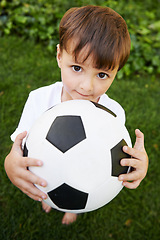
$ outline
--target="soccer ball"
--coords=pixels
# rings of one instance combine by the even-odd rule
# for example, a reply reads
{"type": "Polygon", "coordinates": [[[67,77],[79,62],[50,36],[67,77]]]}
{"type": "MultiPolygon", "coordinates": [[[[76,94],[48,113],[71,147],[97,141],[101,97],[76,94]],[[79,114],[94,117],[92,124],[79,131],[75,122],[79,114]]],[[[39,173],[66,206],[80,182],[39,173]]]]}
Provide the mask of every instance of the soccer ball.
{"type": "Polygon", "coordinates": [[[99,104],[84,100],[71,100],[57,105],[45,112],[36,122],[31,129],[24,146],[24,156],[35,158],[43,161],[43,167],[29,167],[30,171],[46,180],[48,184],[45,188],[38,186],[36,187],[48,194],[48,198],[44,201],[52,207],[60,211],[77,213],[88,212],[100,208],[112,200],[123,188],[122,183],[118,180],[118,176],[129,171],[129,167],[122,167],[120,164],[120,159],[131,157],[122,151],[122,148],[125,144],[131,146],[131,141],[126,127],[121,123],[113,112],[99,104]]]}

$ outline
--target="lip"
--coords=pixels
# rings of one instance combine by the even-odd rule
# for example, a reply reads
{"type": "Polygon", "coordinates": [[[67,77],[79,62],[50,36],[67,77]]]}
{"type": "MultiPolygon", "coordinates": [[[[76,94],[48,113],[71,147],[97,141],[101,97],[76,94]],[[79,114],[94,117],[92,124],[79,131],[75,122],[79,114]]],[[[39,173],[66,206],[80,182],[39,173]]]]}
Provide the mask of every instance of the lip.
{"type": "Polygon", "coordinates": [[[81,93],[77,91],[75,92],[82,97],[87,98],[91,97],[93,95],[86,95],[81,93]]]}

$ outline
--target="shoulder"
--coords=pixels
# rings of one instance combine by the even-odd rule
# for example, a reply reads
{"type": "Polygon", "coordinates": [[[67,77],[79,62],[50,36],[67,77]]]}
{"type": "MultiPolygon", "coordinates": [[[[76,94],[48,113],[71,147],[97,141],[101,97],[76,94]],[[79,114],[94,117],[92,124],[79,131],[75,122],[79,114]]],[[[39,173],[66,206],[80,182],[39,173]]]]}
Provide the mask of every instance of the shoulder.
{"type": "Polygon", "coordinates": [[[49,94],[53,92],[55,92],[60,89],[62,88],[62,82],[56,82],[56,83],[46,86],[44,86],[30,92],[29,96],[36,96],[43,95],[47,93],[49,94]]]}
{"type": "Polygon", "coordinates": [[[55,82],[57,83],[51,85],[42,87],[35,90],[31,91],[28,98],[26,102],[21,116],[20,121],[16,130],[12,135],[11,138],[14,142],[16,136],[20,133],[24,131],[29,131],[31,127],[38,118],[47,110],[53,106],[61,102],[61,98],[62,84],[61,82],[55,82]]]}
{"type": "Polygon", "coordinates": [[[44,106],[45,110],[55,105],[60,102],[61,102],[62,83],[62,82],[57,82],[53,84],[50,84],[52,85],[42,87],[37,89],[30,92],[29,96],[29,100],[34,102],[43,109],[44,106]]]}
{"type": "Polygon", "coordinates": [[[121,105],[116,101],[110,98],[110,96],[109,98],[107,94],[103,94],[100,99],[99,101],[99,105],[100,104],[106,107],[115,113],[119,119],[123,122],[124,125],[125,123],[125,112],[121,105]]]}

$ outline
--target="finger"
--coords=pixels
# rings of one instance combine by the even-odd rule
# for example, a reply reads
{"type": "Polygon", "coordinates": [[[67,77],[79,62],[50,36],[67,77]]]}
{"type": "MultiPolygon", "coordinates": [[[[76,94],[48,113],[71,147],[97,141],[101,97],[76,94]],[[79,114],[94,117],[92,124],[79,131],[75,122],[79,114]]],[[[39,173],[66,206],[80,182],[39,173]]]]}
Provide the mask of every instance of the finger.
{"type": "Polygon", "coordinates": [[[138,129],[135,130],[136,137],[136,141],[134,147],[136,149],[140,151],[143,151],[144,149],[144,134],[138,129]]]}
{"type": "Polygon", "coordinates": [[[129,166],[137,169],[137,167],[138,169],[141,163],[139,160],[132,158],[130,159],[122,159],[120,162],[121,165],[124,166],[129,166]]]}
{"type": "Polygon", "coordinates": [[[130,189],[134,189],[138,187],[139,186],[141,181],[139,180],[135,180],[137,181],[129,182],[125,181],[121,184],[124,186],[130,189]]]}
{"type": "Polygon", "coordinates": [[[12,147],[15,151],[16,150],[18,149],[19,151],[19,147],[21,147],[23,139],[26,137],[27,133],[25,130],[24,132],[23,132],[19,134],[18,134],[12,147]]]}
{"type": "Polygon", "coordinates": [[[144,152],[140,152],[138,149],[132,148],[128,146],[124,146],[123,149],[123,151],[134,158],[139,159],[141,159],[140,153],[141,154],[144,152]]]}
{"type": "Polygon", "coordinates": [[[40,160],[32,158],[27,157],[23,157],[23,160],[21,162],[21,166],[24,167],[36,166],[39,167],[43,165],[43,162],[40,160]]]}
{"type": "Polygon", "coordinates": [[[30,171],[24,170],[25,171],[20,171],[19,176],[19,178],[24,180],[24,181],[29,183],[38,185],[44,187],[48,186],[47,185],[47,182],[45,180],[34,174],[30,171]]]}
{"type": "Polygon", "coordinates": [[[35,200],[40,201],[43,199],[46,199],[47,198],[47,194],[46,194],[40,190],[35,186],[32,184],[28,182],[25,182],[24,180],[23,184],[23,188],[21,188],[22,192],[23,192],[30,197],[35,200]]]}
{"type": "Polygon", "coordinates": [[[134,181],[140,179],[141,179],[141,172],[137,171],[132,171],[132,172],[125,174],[123,174],[119,175],[118,179],[121,181],[134,181]]]}
{"type": "Polygon", "coordinates": [[[47,195],[43,195],[45,194],[40,192],[35,195],[30,192],[24,191],[22,192],[24,193],[28,196],[34,200],[39,201],[41,201],[47,199],[48,196],[47,195]]]}
{"type": "Polygon", "coordinates": [[[26,137],[27,133],[27,131],[25,131],[17,135],[16,139],[15,140],[16,145],[20,145],[21,144],[23,139],[26,137]]]}
{"type": "Polygon", "coordinates": [[[25,193],[27,196],[36,201],[42,202],[43,199],[41,197],[33,195],[29,193],[27,193],[29,194],[25,193]]]}

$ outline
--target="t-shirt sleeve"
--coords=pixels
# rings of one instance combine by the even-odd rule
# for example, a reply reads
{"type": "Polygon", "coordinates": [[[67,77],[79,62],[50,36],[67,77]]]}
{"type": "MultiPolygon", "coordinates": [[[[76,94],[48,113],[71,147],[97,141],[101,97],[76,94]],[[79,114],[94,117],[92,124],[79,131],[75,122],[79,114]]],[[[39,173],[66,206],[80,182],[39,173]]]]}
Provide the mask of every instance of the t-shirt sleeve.
{"type": "Polygon", "coordinates": [[[16,136],[21,133],[25,131],[27,131],[28,132],[31,127],[33,123],[36,119],[36,106],[34,97],[32,93],[32,91],[29,95],[29,96],[25,104],[20,120],[18,126],[14,132],[11,136],[11,140],[14,141],[15,141],[16,136]]]}
{"type": "Polygon", "coordinates": [[[31,91],[27,100],[24,107],[18,126],[14,133],[11,136],[11,141],[15,141],[16,136],[24,131],[25,131],[29,132],[32,126],[39,117],[47,110],[53,106],[61,102],[61,98],[62,84],[61,82],[55,82],[57,83],[51,85],[42,87],[38,89],[31,91]]]}
{"type": "Polygon", "coordinates": [[[117,116],[121,122],[125,125],[126,119],[125,113],[124,109],[120,106],[118,107],[116,112],[117,116]]]}
{"type": "Polygon", "coordinates": [[[114,100],[110,98],[109,98],[107,94],[103,94],[100,99],[99,103],[103,105],[115,113],[118,119],[125,125],[126,118],[125,116],[125,112],[121,105],[117,102],[114,100]]]}

